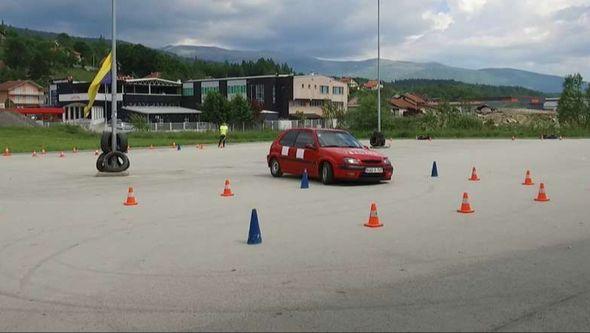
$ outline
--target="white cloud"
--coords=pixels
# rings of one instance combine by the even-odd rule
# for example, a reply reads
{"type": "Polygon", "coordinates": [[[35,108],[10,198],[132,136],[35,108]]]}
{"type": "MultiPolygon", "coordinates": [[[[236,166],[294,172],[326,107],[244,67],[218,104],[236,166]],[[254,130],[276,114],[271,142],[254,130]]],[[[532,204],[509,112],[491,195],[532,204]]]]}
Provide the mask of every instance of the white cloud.
{"type": "MultiPolygon", "coordinates": [[[[381,43],[383,57],[400,60],[417,61],[435,61],[451,65],[475,68],[490,67],[514,67],[562,75],[577,71],[590,78],[590,0],[382,0],[381,43]]],[[[211,45],[240,49],[281,51],[290,54],[297,53],[331,59],[355,59],[376,57],[377,15],[376,1],[340,0],[166,0],[119,0],[119,29],[121,38],[155,47],[176,43],[211,45]]],[[[110,35],[109,15],[111,6],[104,6],[104,0],[0,0],[0,10],[4,19],[11,25],[25,25],[30,28],[87,36],[110,35]]]]}
{"type": "Polygon", "coordinates": [[[486,5],[487,1],[488,0],[452,0],[450,5],[452,5],[459,9],[459,11],[471,14],[471,13],[475,13],[479,11],[486,5]]]}
{"type": "Polygon", "coordinates": [[[448,14],[443,12],[435,13],[429,10],[422,14],[422,19],[427,20],[432,22],[432,29],[438,31],[443,31],[447,29],[454,21],[452,17],[448,14]]]}

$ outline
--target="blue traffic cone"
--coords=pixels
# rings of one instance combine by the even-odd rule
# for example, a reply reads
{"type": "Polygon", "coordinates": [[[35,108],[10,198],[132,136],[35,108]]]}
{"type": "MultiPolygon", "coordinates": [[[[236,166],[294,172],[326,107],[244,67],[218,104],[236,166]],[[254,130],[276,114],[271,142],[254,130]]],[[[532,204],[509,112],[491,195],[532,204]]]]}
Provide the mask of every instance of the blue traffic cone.
{"type": "Polygon", "coordinates": [[[309,187],[309,180],[308,176],[307,169],[305,169],[302,177],[301,184],[301,189],[308,189],[309,187]]]}
{"type": "Polygon", "coordinates": [[[438,173],[436,161],[434,161],[433,164],[432,168],[431,177],[438,177],[438,173]]]}
{"type": "Polygon", "coordinates": [[[261,234],[259,226],[257,213],[256,209],[252,209],[250,225],[249,230],[249,234],[247,244],[249,245],[253,245],[260,244],[262,241],[261,234]]]}

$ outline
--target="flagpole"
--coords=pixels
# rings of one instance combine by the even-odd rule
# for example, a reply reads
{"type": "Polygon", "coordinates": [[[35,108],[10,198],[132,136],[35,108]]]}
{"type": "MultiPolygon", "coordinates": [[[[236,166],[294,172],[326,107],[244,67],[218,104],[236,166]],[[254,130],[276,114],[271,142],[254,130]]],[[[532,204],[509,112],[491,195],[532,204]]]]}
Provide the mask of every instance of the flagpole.
{"type": "Polygon", "coordinates": [[[116,126],[117,124],[117,69],[116,46],[116,0],[112,0],[112,53],[111,76],[111,93],[112,111],[111,115],[112,125],[112,150],[113,152],[117,151],[116,126]]]}
{"type": "Polygon", "coordinates": [[[108,105],[107,92],[107,86],[106,81],[104,84],[103,82],[103,87],[104,91],[103,95],[104,101],[104,127],[103,131],[106,130],[107,130],[108,124],[107,109],[108,105]]]}
{"type": "Polygon", "coordinates": [[[377,92],[378,104],[378,132],[381,132],[381,100],[380,67],[380,0],[377,0],[378,8],[378,49],[377,68],[378,76],[377,74],[378,82],[377,86],[378,88],[377,92]]]}

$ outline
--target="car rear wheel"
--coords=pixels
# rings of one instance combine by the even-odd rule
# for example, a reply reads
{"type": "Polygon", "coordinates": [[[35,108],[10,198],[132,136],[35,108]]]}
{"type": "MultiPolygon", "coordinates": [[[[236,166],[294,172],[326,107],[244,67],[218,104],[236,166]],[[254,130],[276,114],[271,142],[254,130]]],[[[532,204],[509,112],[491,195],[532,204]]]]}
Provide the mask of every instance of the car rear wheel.
{"type": "Polygon", "coordinates": [[[322,163],[321,174],[321,179],[323,184],[328,185],[333,183],[333,170],[331,164],[327,162],[322,163]]]}
{"type": "Polygon", "coordinates": [[[283,174],[279,163],[277,160],[273,158],[270,163],[270,167],[271,173],[273,177],[281,177],[283,174]]]}

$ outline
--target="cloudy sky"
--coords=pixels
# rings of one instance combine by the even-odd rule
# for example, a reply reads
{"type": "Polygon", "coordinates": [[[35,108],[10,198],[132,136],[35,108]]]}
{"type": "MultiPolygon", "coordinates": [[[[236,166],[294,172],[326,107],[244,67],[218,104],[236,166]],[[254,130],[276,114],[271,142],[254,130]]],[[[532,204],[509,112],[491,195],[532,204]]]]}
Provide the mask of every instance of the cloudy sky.
{"type": "MultiPolygon", "coordinates": [[[[509,67],[561,75],[578,72],[590,79],[590,0],[382,0],[382,56],[389,59],[413,61],[434,61],[450,65],[470,68],[509,67]]],[[[154,47],[177,44],[207,45],[238,49],[298,52],[326,59],[363,59],[376,57],[377,0],[118,0],[120,38],[154,47]]],[[[83,36],[110,36],[110,0],[0,0],[0,17],[10,25],[83,36]]]]}

